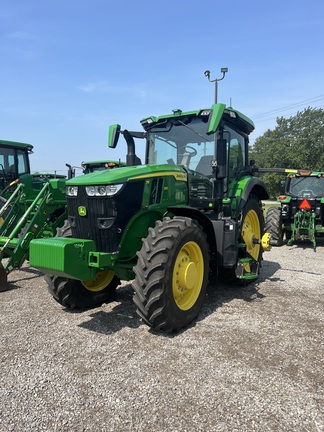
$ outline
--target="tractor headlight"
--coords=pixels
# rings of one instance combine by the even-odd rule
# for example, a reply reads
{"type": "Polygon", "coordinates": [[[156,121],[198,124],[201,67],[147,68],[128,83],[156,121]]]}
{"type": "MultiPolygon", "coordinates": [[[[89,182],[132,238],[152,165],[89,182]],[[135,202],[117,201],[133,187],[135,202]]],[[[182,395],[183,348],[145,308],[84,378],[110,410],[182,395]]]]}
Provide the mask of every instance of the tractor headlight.
{"type": "Polygon", "coordinates": [[[67,189],[67,196],[77,196],[78,192],[78,186],[68,186],[67,189]]]}
{"type": "Polygon", "coordinates": [[[88,196],[112,196],[114,195],[122,188],[123,184],[118,184],[116,185],[107,185],[91,186],[87,186],[86,188],[86,192],[88,196]]]}

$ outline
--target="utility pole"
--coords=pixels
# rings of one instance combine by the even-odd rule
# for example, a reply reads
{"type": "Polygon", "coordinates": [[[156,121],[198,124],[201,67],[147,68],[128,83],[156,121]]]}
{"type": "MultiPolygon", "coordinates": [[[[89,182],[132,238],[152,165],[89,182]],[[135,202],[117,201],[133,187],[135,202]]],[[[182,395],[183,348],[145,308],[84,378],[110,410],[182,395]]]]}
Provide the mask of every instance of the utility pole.
{"type": "Polygon", "coordinates": [[[204,75],[208,78],[209,82],[215,82],[215,104],[217,103],[218,95],[218,81],[220,81],[224,79],[225,75],[228,71],[228,68],[221,68],[221,72],[223,75],[221,78],[212,80],[210,78],[210,71],[208,70],[207,69],[204,73],[204,75]]]}

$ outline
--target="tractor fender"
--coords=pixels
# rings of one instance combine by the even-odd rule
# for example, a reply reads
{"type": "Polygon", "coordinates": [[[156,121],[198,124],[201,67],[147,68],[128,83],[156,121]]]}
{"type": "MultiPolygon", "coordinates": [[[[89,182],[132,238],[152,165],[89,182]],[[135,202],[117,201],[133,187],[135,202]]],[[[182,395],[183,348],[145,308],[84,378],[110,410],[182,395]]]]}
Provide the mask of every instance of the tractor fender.
{"type": "Polygon", "coordinates": [[[259,200],[265,200],[269,198],[269,195],[266,189],[264,182],[258,178],[251,178],[246,184],[246,185],[240,198],[240,201],[237,209],[237,213],[239,216],[242,212],[246,203],[251,195],[257,196],[259,200]]]}
{"type": "Polygon", "coordinates": [[[237,260],[238,249],[236,245],[238,234],[237,223],[233,220],[230,219],[226,220],[212,220],[203,213],[197,209],[189,206],[184,206],[178,207],[168,207],[168,211],[175,216],[179,216],[188,217],[197,221],[202,227],[205,234],[210,248],[211,255],[211,266],[216,265],[233,267],[236,264],[237,260]],[[231,230],[225,230],[225,223],[230,223],[235,228],[231,230]]]}
{"type": "Polygon", "coordinates": [[[188,206],[170,206],[167,210],[175,216],[179,216],[188,217],[197,221],[202,227],[206,235],[211,248],[216,250],[216,245],[215,234],[212,222],[204,213],[195,208],[188,206]]]}

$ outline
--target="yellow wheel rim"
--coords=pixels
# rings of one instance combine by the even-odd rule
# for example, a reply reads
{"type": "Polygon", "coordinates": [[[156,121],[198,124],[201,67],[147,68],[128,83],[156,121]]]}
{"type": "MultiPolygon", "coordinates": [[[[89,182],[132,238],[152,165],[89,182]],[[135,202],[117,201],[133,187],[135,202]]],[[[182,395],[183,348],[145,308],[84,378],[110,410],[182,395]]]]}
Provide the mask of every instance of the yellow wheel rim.
{"type": "MultiPolygon", "coordinates": [[[[246,245],[246,250],[248,254],[252,256],[254,260],[258,261],[260,252],[260,244],[255,244],[254,239],[261,239],[261,230],[260,221],[258,215],[255,210],[250,210],[246,215],[243,222],[242,229],[242,235],[244,242],[246,245]]],[[[251,272],[249,263],[244,263],[244,267],[247,272],[251,272]]]]}
{"type": "Polygon", "coordinates": [[[94,278],[89,280],[85,280],[81,281],[83,286],[88,290],[94,292],[98,292],[102,290],[108,286],[114,278],[115,274],[113,271],[109,270],[103,270],[105,271],[98,272],[94,278]]]}
{"type": "Polygon", "coordinates": [[[186,243],[180,250],[175,262],[173,273],[172,284],[173,295],[176,305],[182,310],[188,310],[195,304],[201,291],[204,277],[204,259],[200,248],[198,244],[192,241],[186,243]]]}

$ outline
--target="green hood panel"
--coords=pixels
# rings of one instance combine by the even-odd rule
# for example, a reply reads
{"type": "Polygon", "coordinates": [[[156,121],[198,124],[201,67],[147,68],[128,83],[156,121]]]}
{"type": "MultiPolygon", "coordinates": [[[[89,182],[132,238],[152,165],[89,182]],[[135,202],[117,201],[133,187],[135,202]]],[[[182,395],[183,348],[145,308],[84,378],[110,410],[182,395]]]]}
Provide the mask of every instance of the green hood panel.
{"type": "Polygon", "coordinates": [[[187,175],[185,171],[182,167],[178,166],[164,164],[162,165],[142,165],[129,167],[117,168],[110,170],[98,171],[77,177],[72,179],[67,182],[67,185],[72,186],[114,184],[118,184],[125,183],[129,181],[157,177],[172,176],[179,181],[187,181],[187,175]]]}

